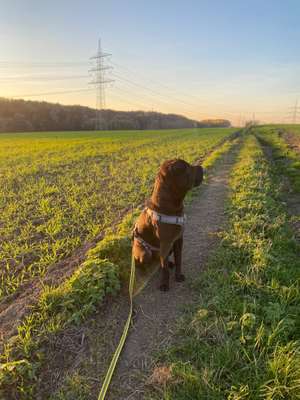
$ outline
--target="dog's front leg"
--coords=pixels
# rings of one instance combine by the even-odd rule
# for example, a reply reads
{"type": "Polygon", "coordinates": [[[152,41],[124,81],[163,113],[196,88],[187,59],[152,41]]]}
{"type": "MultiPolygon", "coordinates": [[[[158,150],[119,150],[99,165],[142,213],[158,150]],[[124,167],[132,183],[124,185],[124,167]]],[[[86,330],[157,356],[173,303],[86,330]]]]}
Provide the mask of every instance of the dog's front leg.
{"type": "Polygon", "coordinates": [[[183,236],[180,237],[180,238],[175,241],[173,247],[175,263],[175,279],[177,282],[181,282],[185,280],[185,276],[183,275],[181,271],[182,261],[182,256],[183,240],[183,236]]]}
{"type": "Polygon", "coordinates": [[[166,257],[160,257],[161,274],[161,278],[160,285],[159,287],[161,291],[168,291],[169,289],[169,263],[168,256],[166,257]]]}

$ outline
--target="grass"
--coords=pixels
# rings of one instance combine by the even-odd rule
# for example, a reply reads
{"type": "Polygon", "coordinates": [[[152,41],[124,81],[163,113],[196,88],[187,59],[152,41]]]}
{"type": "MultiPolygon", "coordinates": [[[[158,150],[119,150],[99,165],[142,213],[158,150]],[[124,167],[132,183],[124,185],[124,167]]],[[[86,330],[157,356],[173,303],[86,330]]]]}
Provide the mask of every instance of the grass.
{"type": "Polygon", "coordinates": [[[282,173],[288,176],[291,184],[294,191],[300,193],[300,155],[294,150],[290,147],[285,139],[284,133],[291,132],[298,136],[300,141],[300,127],[286,126],[272,127],[266,126],[256,130],[256,133],[260,139],[271,147],[273,151],[273,156],[275,161],[280,169],[282,173]]]}
{"type": "MultiPolygon", "coordinates": [[[[0,393],[4,398],[19,399],[32,399],[35,395],[35,385],[46,358],[45,349],[48,340],[72,324],[79,324],[99,306],[107,295],[117,293],[120,288],[120,284],[128,278],[131,252],[131,245],[130,234],[134,220],[140,211],[136,209],[129,213],[118,226],[116,230],[108,230],[105,239],[101,241],[92,249],[88,252],[87,259],[73,275],[58,287],[44,287],[38,303],[34,307],[32,311],[19,327],[17,336],[11,339],[5,347],[5,350],[1,357],[0,378],[0,393]]],[[[223,143],[215,152],[210,154],[204,164],[207,168],[211,168],[217,160],[235,144],[236,140],[223,143]]],[[[75,395],[80,380],[78,376],[74,383],[71,377],[67,379],[66,386],[57,394],[58,398],[68,398],[73,389],[75,395]]]]}
{"type": "Polygon", "coordinates": [[[65,379],[65,383],[64,387],[59,390],[50,397],[50,400],[87,400],[89,397],[91,389],[91,385],[78,373],[73,373],[75,374],[70,375],[65,379]]]}
{"type": "Polygon", "coordinates": [[[49,266],[68,256],[85,241],[95,237],[104,230],[121,219],[125,212],[142,203],[145,197],[149,195],[150,184],[161,161],[168,158],[181,157],[191,162],[204,156],[216,145],[235,130],[233,129],[184,129],[179,130],[114,132],[67,132],[7,134],[0,134],[0,298],[15,292],[22,284],[35,277],[40,277],[45,274],[49,266]]]}
{"type": "Polygon", "coordinates": [[[172,376],[163,388],[159,387],[156,391],[149,393],[149,398],[156,398],[168,400],[208,399],[213,400],[221,399],[236,400],[245,399],[292,400],[300,398],[300,320],[299,316],[300,296],[300,251],[288,224],[288,219],[280,197],[280,178],[275,172],[274,166],[266,159],[258,142],[253,135],[248,135],[238,161],[234,168],[230,183],[232,193],[228,207],[229,220],[227,229],[222,234],[223,239],[219,248],[210,261],[206,270],[193,285],[193,290],[199,293],[197,304],[187,310],[178,325],[177,340],[158,358],[161,364],[170,368],[172,372],[172,376]]]}

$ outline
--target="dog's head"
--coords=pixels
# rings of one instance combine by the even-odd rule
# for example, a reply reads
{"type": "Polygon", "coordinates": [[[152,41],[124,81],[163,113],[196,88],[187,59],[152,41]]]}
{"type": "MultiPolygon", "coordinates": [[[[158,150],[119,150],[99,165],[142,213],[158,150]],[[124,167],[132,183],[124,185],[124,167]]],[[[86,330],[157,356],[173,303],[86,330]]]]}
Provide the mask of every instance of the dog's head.
{"type": "Polygon", "coordinates": [[[184,196],[188,190],[200,185],[203,179],[203,170],[202,166],[198,165],[191,165],[187,162],[181,159],[172,159],[164,162],[160,167],[158,176],[160,180],[164,181],[168,185],[173,188],[174,191],[184,196]]]}

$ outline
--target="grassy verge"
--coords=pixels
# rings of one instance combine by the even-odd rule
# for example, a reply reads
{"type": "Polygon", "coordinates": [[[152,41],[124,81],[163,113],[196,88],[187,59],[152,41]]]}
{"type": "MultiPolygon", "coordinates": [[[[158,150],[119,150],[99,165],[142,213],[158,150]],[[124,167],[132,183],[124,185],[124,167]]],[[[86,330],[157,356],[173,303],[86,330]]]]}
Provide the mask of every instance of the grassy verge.
{"type": "MultiPolygon", "coordinates": [[[[120,288],[121,282],[126,282],[129,272],[131,252],[131,243],[130,234],[134,221],[140,210],[135,210],[126,216],[115,232],[108,232],[107,236],[92,249],[88,252],[87,259],[73,275],[61,285],[55,288],[45,286],[38,303],[19,328],[17,336],[11,339],[1,357],[0,374],[0,395],[12,399],[32,399],[35,395],[35,385],[44,361],[45,355],[42,350],[50,337],[60,332],[66,327],[72,324],[79,324],[99,306],[107,295],[116,294],[120,288]]],[[[236,143],[236,139],[224,143],[204,161],[205,168],[210,169],[222,155],[228,151],[236,143]]],[[[73,378],[68,376],[67,389],[70,393],[70,382],[75,382],[74,386],[76,391],[80,382],[80,375],[73,378]]],[[[195,191],[186,201],[190,202],[195,195],[195,191]]],[[[64,394],[63,388],[58,394],[59,398],[64,394]]]]}
{"type": "Polygon", "coordinates": [[[274,159],[281,171],[281,172],[289,177],[293,190],[300,193],[300,159],[299,154],[288,145],[281,133],[282,133],[283,129],[267,127],[262,127],[257,130],[257,134],[260,139],[271,147],[273,151],[273,155],[274,159]]]}
{"type": "Polygon", "coordinates": [[[168,400],[207,399],[226,399],[230,400],[249,399],[300,399],[300,319],[299,315],[300,297],[300,252],[288,225],[285,211],[279,198],[279,190],[278,177],[274,175],[272,167],[265,158],[257,140],[251,135],[246,140],[240,155],[240,159],[234,168],[230,182],[232,193],[228,209],[229,217],[228,229],[223,234],[222,244],[209,263],[208,267],[194,287],[199,293],[199,299],[194,308],[187,311],[179,325],[177,342],[160,355],[160,361],[170,372],[163,388],[158,387],[158,395],[151,393],[149,398],[156,398],[168,400]]]}

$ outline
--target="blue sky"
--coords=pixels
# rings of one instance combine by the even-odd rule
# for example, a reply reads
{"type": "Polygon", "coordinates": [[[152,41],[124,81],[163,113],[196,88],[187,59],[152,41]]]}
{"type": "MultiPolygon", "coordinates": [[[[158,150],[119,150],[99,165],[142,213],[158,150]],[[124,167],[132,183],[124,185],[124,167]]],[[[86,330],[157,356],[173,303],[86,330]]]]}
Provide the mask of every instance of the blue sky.
{"type": "MultiPolygon", "coordinates": [[[[0,27],[0,96],[16,96],[30,94],[48,93],[89,88],[87,73],[89,66],[84,64],[95,53],[98,38],[101,37],[104,50],[112,54],[111,61],[114,68],[109,76],[116,81],[106,88],[106,107],[122,109],[134,109],[138,108],[180,113],[199,119],[207,117],[227,117],[236,121],[250,118],[254,112],[257,119],[268,121],[282,121],[300,93],[300,1],[220,1],[168,1],[126,1],[54,0],[50,1],[24,0],[1,0],[0,27]],[[51,65],[50,63],[79,62],[83,64],[69,66],[51,65]]],[[[27,98],[91,105],[96,104],[94,91],[84,91],[71,93],[34,96],[27,98]]]]}

